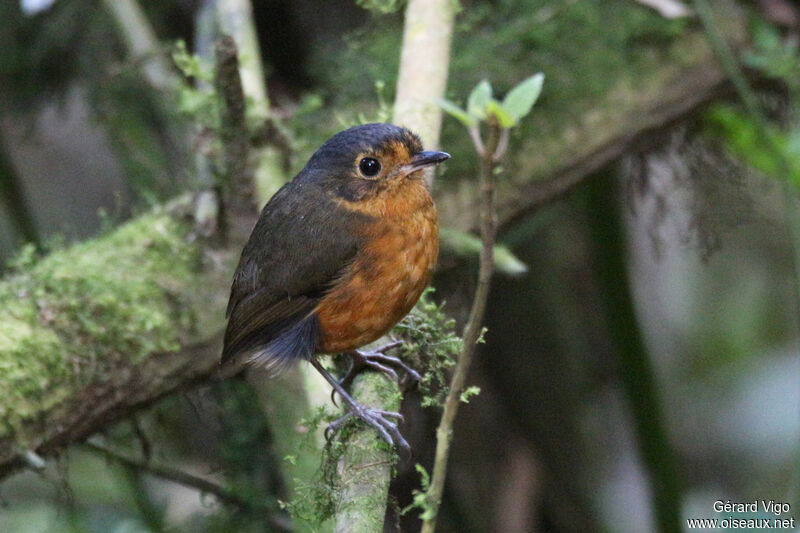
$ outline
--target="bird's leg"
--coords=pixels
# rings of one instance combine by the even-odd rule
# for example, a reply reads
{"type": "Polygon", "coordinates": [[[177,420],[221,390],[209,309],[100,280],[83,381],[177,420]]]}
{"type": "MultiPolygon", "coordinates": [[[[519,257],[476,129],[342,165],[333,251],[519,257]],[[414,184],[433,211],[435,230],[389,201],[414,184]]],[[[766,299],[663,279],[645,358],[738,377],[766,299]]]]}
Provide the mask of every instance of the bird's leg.
{"type": "Polygon", "coordinates": [[[392,446],[396,445],[406,451],[411,450],[408,444],[401,434],[396,424],[388,419],[393,418],[401,421],[404,417],[397,412],[379,410],[366,407],[356,402],[332,375],[321,365],[317,359],[312,358],[310,362],[331,385],[336,393],[340,396],[347,407],[348,411],[345,415],[331,423],[325,431],[325,435],[327,439],[342,426],[345,421],[351,417],[359,418],[378,431],[382,438],[392,446]]]}
{"type": "Polygon", "coordinates": [[[343,388],[348,389],[356,375],[365,369],[370,368],[382,372],[401,384],[396,370],[401,370],[405,372],[411,382],[408,388],[412,387],[422,379],[419,373],[407,365],[397,357],[386,355],[385,352],[391,349],[402,345],[404,341],[394,341],[371,351],[365,351],[353,350],[345,353],[351,356],[352,360],[351,365],[347,373],[339,383],[343,388]]]}

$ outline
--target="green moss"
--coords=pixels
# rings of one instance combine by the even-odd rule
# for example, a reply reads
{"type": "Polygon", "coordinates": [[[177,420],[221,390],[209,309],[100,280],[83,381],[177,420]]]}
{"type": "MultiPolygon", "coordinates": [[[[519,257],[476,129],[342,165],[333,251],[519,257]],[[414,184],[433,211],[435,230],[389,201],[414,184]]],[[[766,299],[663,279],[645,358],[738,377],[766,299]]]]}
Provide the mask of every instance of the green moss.
{"type": "Polygon", "coordinates": [[[195,249],[185,242],[186,228],[165,214],[156,213],[138,218],[106,236],[54,252],[37,262],[30,258],[14,263],[14,273],[0,284],[0,390],[4,399],[0,406],[0,438],[30,414],[60,403],[77,380],[82,385],[101,379],[119,363],[134,364],[149,354],[175,350],[192,325],[193,317],[181,314],[180,292],[196,265],[195,249]]]}
{"type": "Polygon", "coordinates": [[[436,304],[430,296],[434,289],[430,288],[425,291],[414,309],[396,326],[394,331],[404,342],[399,351],[399,356],[421,372],[422,379],[419,385],[423,407],[443,405],[449,382],[449,369],[453,367],[463,344],[462,340],[455,332],[455,321],[446,315],[442,305],[436,304]]]}

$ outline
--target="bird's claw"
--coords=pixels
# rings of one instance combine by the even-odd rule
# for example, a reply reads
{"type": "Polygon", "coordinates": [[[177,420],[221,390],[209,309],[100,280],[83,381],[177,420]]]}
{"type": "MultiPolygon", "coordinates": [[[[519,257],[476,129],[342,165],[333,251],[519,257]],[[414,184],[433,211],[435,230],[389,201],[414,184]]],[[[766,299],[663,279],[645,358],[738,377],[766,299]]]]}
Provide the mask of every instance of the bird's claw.
{"type": "Polygon", "coordinates": [[[376,429],[383,439],[391,446],[395,446],[407,452],[411,450],[408,443],[401,434],[396,423],[392,422],[389,418],[395,418],[399,421],[403,421],[403,417],[399,412],[386,411],[364,407],[360,405],[356,404],[355,408],[349,411],[343,416],[329,424],[324,433],[326,440],[329,442],[337,430],[348,420],[353,417],[357,418],[363,421],[368,425],[376,429]]]}
{"type": "MultiPolygon", "coordinates": [[[[387,355],[384,353],[403,344],[403,340],[397,340],[371,351],[364,351],[354,350],[348,353],[352,356],[350,368],[347,373],[338,383],[345,389],[349,389],[355,377],[362,371],[368,368],[384,373],[399,384],[404,385],[395,369],[404,370],[409,382],[403,388],[407,390],[413,388],[421,379],[420,374],[397,357],[387,355]]],[[[331,399],[335,405],[335,390],[331,391],[331,399]]]]}

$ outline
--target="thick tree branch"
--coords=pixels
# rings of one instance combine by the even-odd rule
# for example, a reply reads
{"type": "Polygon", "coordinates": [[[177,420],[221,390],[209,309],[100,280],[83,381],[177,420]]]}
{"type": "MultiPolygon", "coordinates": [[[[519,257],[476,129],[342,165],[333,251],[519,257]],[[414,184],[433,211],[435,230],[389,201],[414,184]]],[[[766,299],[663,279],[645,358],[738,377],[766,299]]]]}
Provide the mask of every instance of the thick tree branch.
{"type": "Polygon", "coordinates": [[[208,250],[194,241],[194,229],[173,212],[159,211],[129,222],[108,235],[54,253],[34,264],[26,265],[0,284],[0,390],[4,399],[0,407],[0,477],[23,464],[20,458],[28,449],[45,456],[71,442],[85,438],[94,431],[167,394],[205,378],[216,368],[220,347],[226,294],[238,247],[208,250]]]}

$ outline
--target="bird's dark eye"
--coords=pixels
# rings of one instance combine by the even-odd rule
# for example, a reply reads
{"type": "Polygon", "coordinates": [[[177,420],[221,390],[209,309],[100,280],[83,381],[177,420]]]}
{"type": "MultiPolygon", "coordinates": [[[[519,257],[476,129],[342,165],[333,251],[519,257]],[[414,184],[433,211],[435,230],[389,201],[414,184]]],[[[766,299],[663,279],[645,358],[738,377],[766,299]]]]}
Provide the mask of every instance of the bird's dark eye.
{"type": "Polygon", "coordinates": [[[360,160],[359,164],[359,168],[361,172],[364,176],[370,177],[374,177],[380,172],[381,168],[380,162],[376,159],[367,157],[360,160]]]}

